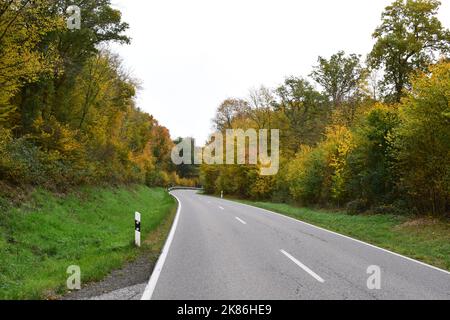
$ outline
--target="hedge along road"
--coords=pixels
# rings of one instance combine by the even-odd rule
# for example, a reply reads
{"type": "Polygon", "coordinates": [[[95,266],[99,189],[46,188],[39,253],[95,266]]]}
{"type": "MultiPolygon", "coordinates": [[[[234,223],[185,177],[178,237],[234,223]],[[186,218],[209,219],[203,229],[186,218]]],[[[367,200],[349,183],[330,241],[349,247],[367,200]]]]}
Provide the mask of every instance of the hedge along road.
{"type": "Polygon", "coordinates": [[[164,250],[141,299],[179,299],[186,300],[209,299],[406,299],[450,299],[450,273],[422,263],[347,237],[265,210],[221,199],[201,195],[189,190],[176,190],[171,193],[179,200],[179,210],[164,250]]]}

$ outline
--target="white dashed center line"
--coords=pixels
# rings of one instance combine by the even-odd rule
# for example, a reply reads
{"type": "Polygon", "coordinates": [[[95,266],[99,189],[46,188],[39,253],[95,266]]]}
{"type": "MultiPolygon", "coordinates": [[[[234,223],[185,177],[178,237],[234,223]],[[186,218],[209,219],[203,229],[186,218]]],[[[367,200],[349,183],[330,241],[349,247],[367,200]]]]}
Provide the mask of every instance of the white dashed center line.
{"type": "Polygon", "coordinates": [[[219,207],[221,210],[225,210],[223,207],[219,206],[219,207]]]}
{"type": "Polygon", "coordinates": [[[236,219],[237,220],[243,224],[246,225],[247,223],[238,217],[235,217],[236,219]]]}
{"type": "Polygon", "coordinates": [[[308,273],[318,281],[322,283],[324,283],[324,280],[309,268],[303,264],[298,260],[284,250],[280,250],[281,252],[282,253],[297,265],[301,268],[308,273]]]}

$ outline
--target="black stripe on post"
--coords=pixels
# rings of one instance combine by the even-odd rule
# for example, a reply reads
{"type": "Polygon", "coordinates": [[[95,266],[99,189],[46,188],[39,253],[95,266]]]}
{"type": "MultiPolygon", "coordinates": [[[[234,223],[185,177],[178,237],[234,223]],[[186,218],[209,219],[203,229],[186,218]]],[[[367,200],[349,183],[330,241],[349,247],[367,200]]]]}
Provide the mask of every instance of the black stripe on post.
{"type": "Polygon", "coordinates": [[[135,220],[135,230],[139,232],[141,231],[141,223],[139,221],[135,220]]]}

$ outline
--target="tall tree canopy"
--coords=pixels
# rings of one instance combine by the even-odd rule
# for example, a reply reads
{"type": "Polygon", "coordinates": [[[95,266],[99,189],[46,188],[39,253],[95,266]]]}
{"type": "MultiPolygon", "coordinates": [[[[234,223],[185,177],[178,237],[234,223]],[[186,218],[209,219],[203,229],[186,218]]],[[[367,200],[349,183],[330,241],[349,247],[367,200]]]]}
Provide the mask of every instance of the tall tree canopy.
{"type": "Polygon", "coordinates": [[[341,51],[336,54],[332,55],[330,59],[328,60],[322,57],[318,59],[319,64],[315,67],[311,75],[313,79],[323,87],[325,93],[331,100],[334,108],[338,108],[353,97],[358,94],[362,88],[367,75],[366,71],[361,64],[360,58],[362,57],[355,54],[346,55],[344,51],[341,51]]]}
{"type": "MultiPolygon", "coordinates": [[[[112,8],[110,0],[85,0],[81,1],[51,0],[9,0],[0,2],[0,185],[7,184],[19,186],[33,184],[61,189],[71,185],[90,183],[119,183],[136,182],[158,185],[176,184],[180,182],[170,161],[170,152],[173,145],[168,130],[158,124],[156,120],[136,107],[134,99],[138,83],[125,72],[119,57],[104,48],[110,42],[129,43],[129,38],[124,34],[129,25],[122,21],[120,11],[112,8]],[[79,30],[66,29],[67,7],[74,4],[80,6],[82,22],[79,30]]],[[[184,180],[188,185],[194,182],[184,180]]],[[[0,197],[4,190],[0,187],[0,197]]]]}
{"type": "Polygon", "coordinates": [[[302,144],[307,144],[312,145],[318,141],[323,131],[328,114],[329,107],[327,102],[327,98],[315,89],[309,81],[303,78],[290,77],[285,80],[284,84],[276,89],[278,100],[276,107],[287,121],[287,127],[283,126],[280,127],[285,128],[282,133],[282,144],[293,153],[297,152],[302,144]]]}
{"type": "Polygon", "coordinates": [[[386,8],[382,15],[382,23],[373,34],[373,38],[377,41],[367,59],[372,68],[382,68],[385,74],[381,84],[387,97],[392,101],[399,102],[405,88],[410,89],[410,76],[415,71],[425,71],[430,64],[436,62],[442,54],[447,56],[450,52],[450,31],[443,27],[437,16],[438,10],[441,3],[436,0],[398,0],[386,8]]]}
{"type": "Polygon", "coordinates": [[[57,52],[56,43],[49,43],[43,45],[44,38],[62,28],[64,24],[62,16],[56,17],[51,14],[51,7],[53,3],[51,0],[29,0],[25,1],[17,0],[10,0],[0,2],[0,108],[0,122],[5,123],[16,108],[10,101],[13,96],[20,90],[22,86],[30,83],[36,81],[41,74],[45,72],[51,72],[52,68],[59,58],[57,52]]]}
{"type": "Polygon", "coordinates": [[[280,129],[280,167],[277,176],[258,176],[257,166],[221,166],[201,165],[201,176],[206,192],[220,194],[221,190],[230,195],[286,202],[293,201],[301,205],[344,206],[351,212],[401,213],[421,212],[441,217],[450,215],[450,133],[449,62],[450,44],[449,31],[444,29],[437,17],[440,2],[433,0],[396,0],[384,11],[381,24],[374,33],[376,43],[368,58],[368,66],[364,65],[359,55],[353,54],[348,55],[341,51],[328,58],[321,57],[308,78],[291,76],[275,89],[252,90],[249,97],[242,99],[236,98],[225,101],[218,110],[216,118],[219,127],[266,129],[280,129]],[[319,84],[316,89],[311,80],[319,84]]]}

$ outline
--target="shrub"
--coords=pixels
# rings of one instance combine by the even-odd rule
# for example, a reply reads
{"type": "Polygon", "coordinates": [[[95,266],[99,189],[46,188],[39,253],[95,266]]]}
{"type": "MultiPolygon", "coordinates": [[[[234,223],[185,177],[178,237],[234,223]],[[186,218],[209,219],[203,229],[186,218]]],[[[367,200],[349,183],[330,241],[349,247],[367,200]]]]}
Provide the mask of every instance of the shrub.
{"type": "Polygon", "coordinates": [[[392,153],[392,144],[390,140],[393,130],[399,125],[398,113],[396,108],[378,104],[367,113],[359,126],[355,129],[354,138],[354,147],[348,155],[346,168],[348,180],[347,185],[347,193],[353,197],[366,199],[369,205],[374,205],[390,200],[394,197],[395,173],[393,169],[394,159],[392,153]]]}
{"type": "Polygon", "coordinates": [[[347,203],[346,207],[346,211],[350,214],[359,214],[364,212],[368,209],[367,202],[366,200],[361,199],[357,199],[347,203]]]}
{"type": "Polygon", "coordinates": [[[397,130],[395,130],[393,139],[396,151],[395,155],[397,162],[396,168],[400,177],[398,184],[401,189],[422,212],[430,212],[436,215],[442,215],[450,211],[450,118],[450,62],[444,62],[431,67],[431,75],[427,74],[418,75],[413,81],[412,91],[402,102],[400,110],[401,123],[397,130]]]}

